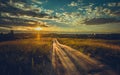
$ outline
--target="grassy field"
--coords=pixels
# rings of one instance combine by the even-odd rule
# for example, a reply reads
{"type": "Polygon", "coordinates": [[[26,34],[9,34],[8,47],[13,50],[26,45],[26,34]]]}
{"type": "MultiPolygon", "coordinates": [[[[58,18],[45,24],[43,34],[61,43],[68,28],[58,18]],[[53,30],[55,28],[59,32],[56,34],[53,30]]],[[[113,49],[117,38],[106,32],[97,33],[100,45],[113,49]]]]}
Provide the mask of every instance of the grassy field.
{"type": "Polygon", "coordinates": [[[50,50],[52,50],[52,39],[50,38],[42,38],[38,39],[34,39],[18,40],[14,41],[2,42],[0,44],[0,75],[48,75],[48,72],[50,75],[52,69],[50,60],[50,50]]]}
{"type": "MultiPolygon", "coordinates": [[[[0,75],[49,75],[53,75],[54,72],[53,71],[50,58],[50,53],[52,49],[52,42],[53,38],[39,38],[37,39],[26,39],[22,40],[22,39],[11,41],[1,42],[0,45],[0,75]]],[[[68,45],[69,46],[75,49],[80,51],[89,56],[101,61],[106,64],[111,66],[112,68],[118,72],[119,72],[120,68],[120,40],[108,40],[90,39],[86,39],[68,38],[58,38],[58,41],[62,44],[68,45]]]]}
{"type": "Polygon", "coordinates": [[[93,39],[85,39],[69,38],[59,38],[60,43],[67,45],[75,49],[80,51],[81,52],[82,52],[87,55],[96,59],[103,62],[104,63],[110,66],[115,70],[118,72],[120,71],[120,40],[109,40],[93,39]]]}

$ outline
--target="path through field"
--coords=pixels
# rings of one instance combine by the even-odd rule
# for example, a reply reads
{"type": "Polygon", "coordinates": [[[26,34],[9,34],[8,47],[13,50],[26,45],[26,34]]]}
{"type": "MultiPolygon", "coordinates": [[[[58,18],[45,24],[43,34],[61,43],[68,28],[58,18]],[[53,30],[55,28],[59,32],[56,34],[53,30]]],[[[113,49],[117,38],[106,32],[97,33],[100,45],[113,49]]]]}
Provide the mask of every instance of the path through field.
{"type": "Polygon", "coordinates": [[[53,42],[52,58],[52,63],[54,70],[56,74],[57,75],[118,75],[107,66],[91,58],[76,50],[68,46],[61,44],[56,40],[58,39],[54,39],[53,42]]]}

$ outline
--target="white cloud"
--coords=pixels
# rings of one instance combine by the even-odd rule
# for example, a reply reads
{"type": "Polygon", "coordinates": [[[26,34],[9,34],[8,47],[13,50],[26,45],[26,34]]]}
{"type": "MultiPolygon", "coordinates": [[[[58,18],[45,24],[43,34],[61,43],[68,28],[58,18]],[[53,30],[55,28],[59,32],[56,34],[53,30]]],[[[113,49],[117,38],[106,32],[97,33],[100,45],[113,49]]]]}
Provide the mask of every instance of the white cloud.
{"type": "Polygon", "coordinates": [[[59,13],[57,13],[55,14],[59,16],[58,20],[55,21],[60,22],[66,24],[73,25],[77,25],[82,23],[83,19],[86,19],[79,13],[81,12],[73,12],[71,13],[65,12],[61,14],[59,13]],[[79,23],[78,24],[78,22],[79,22],[79,23]]]}
{"type": "Polygon", "coordinates": [[[118,4],[116,3],[108,3],[108,6],[110,7],[114,7],[118,4]]]}
{"type": "Polygon", "coordinates": [[[111,16],[111,10],[108,8],[104,8],[100,6],[98,7],[93,8],[95,9],[90,8],[86,8],[86,11],[88,18],[95,18],[107,16],[111,16]]]}
{"type": "Polygon", "coordinates": [[[60,10],[64,11],[64,8],[60,8],[60,10]]]}
{"type": "Polygon", "coordinates": [[[78,10],[82,11],[83,9],[82,8],[78,8],[78,10]]]}
{"type": "Polygon", "coordinates": [[[15,3],[11,2],[9,4],[14,7],[21,9],[25,11],[32,11],[37,13],[41,12],[41,7],[38,8],[37,5],[26,5],[25,3],[21,2],[13,2],[15,3]]]}
{"type": "Polygon", "coordinates": [[[111,10],[107,8],[104,8],[103,11],[105,14],[110,15],[111,14],[111,10]]]}
{"type": "Polygon", "coordinates": [[[1,13],[1,16],[5,17],[9,17],[10,15],[10,13],[4,12],[5,13],[1,13]]]}
{"type": "Polygon", "coordinates": [[[11,3],[9,4],[13,6],[21,9],[25,7],[25,3],[21,2],[13,2],[15,3],[11,3]]]}
{"type": "Polygon", "coordinates": [[[92,8],[89,7],[89,8],[84,9],[87,11],[87,13],[91,13],[92,12],[92,8]]]}
{"type": "Polygon", "coordinates": [[[91,7],[95,4],[92,3],[90,3],[89,6],[91,7]]]}
{"type": "Polygon", "coordinates": [[[44,9],[44,12],[47,14],[51,14],[55,11],[54,10],[44,9]]]}
{"type": "Polygon", "coordinates": [[[36,0],[32,0],[32,2],[42,5],[40,4],[43,4],[43,2],[36,0]]]}
{"type": "Polygon", "coordinates": [[[77,3],[73,1],[74,2],[72,2],[69,4],[67,5],[73,7],[78,6],[78,3],[77,3]]]}
{"type": "Polygon", "coordinates": [[[4,27],[0,26],[0,31],[2,29],[6,30],[10,30],[10,28],[6,27],[4,27]]]}
{"type": "Polygon", "coordinates": [[[73,21],[71,24],[75,26],[80,25],[85,25],[83,24],[84,22],[84,18],[77,18],[74,20],[73,21]]]}
{"type": "Polygon", "coordinates": [[[61,14],[57,12],[54,14],[58,17],[62,16],[61,15],[61,14]]]}
{"type": "Polygon", "coordinates": [[[33,27],[20,26],[12,26],[12,30],[20,31],[18,30],[23,31],[33,30],[33,27]]]}

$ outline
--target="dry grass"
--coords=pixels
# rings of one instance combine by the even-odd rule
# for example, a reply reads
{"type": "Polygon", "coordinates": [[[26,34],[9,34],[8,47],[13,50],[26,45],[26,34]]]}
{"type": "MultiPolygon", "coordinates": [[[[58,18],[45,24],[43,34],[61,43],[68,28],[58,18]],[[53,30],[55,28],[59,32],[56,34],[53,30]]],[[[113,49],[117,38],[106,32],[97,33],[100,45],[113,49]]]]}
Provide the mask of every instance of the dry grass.
{"type": "Polygon", "coordinates": [[[119,50],[120,52],[120,40],[102,40],[98,39],[100,40],[92,39],[82,39],[68,38],[61,38],[58,40],[62,43],[72,47],[76,49],[79,49],[80,46],[80,48],[85,46],[96,47],[106,48],[110,49],[119,50]]]}
{"type": "Polygon", "coordinates": [[[20,40],[4,42],[0,43],[0,75],[44,75],[42,74],[46,75],[51,72],[51,65],[49,57],[50,51],[51,49],[52,51],[52,38],[42,38],[38,39],[32,39],[20,40]]]}
{"type": "Polygon", "coordinates": [[[59,38],[60,43],[67,45],[73,48],[82,52],[87,55],[96,59],[103,62],[103,63],[107,63],[105,64],[109,65],[117,71],[119,72],[120,68],[120,62],[119,64],[120,60],[120,40],[106,40],[90,39],[85,39],[69,38],[59,38]]]}
{"type": "MultiPolygon", "coordinates": [[[[47,74],[51,75],[53,74],[52,67],[50,59],[50,52],[52,49],[52,38],[42,38],[38,39],[30,39],[18,40],[5,42],[1,42],[0,45],[0,75],[49,75],[47,74]]],[[[82,52],[91,57],[93,57],[111,66],[116,70],[119,71],[120,69],[120,63],[119,65],[120,59],[120,41],[116,40],[101,40],[85,39],[67,38],[58,38],[59,42],[63,44],[67,45],[82,52]]]]}

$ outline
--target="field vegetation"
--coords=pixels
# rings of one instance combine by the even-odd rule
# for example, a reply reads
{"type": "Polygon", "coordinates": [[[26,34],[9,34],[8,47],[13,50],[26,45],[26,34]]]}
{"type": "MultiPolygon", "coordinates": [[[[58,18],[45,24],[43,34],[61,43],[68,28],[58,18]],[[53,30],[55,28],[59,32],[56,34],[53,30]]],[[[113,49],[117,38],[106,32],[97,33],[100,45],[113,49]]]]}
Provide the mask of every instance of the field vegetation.
{"type": "MultiPolygon", "coordinates": [[[[0,75],[49,75],[54,75],[54,72],[52,68],[51,59],[52,42],[53,38],[44,37],[41,38],[23,39],[9,41],[3,42],[0,43],[0,75]]],[[[119,73],[120,67],[120,40],[111,40],[93,39],[89,39],[71,38],[57,38],[60,43],[63,44],[67,45],[77,50],[78,50],[83,53],[90,57],[94,58],[108,65],[113,68],[113,69],[119,73]]]]}
{"type": "Polygon", "coordinates": [[[50,59],[50,50],[52,50],[52,39],[50,38],[41,38],[37,39],[28,39],[11,41],[3,42],[0,43],[0,75],[48,75],[48,74],[50,75],[52,71],[52,67],[50,59]]]}
{"type": "Polygon", "coordinates": [[[114,69],[116,71],[120,73],[119,71],[120,69],[120,40],[109,40],[93,39],[85,39],[69,38],[59,38],[60,43],[67,45],[75,49],[80,51],[81,52],[82,52],[90,57],[94,58],[108,65],[114,69]]]}

